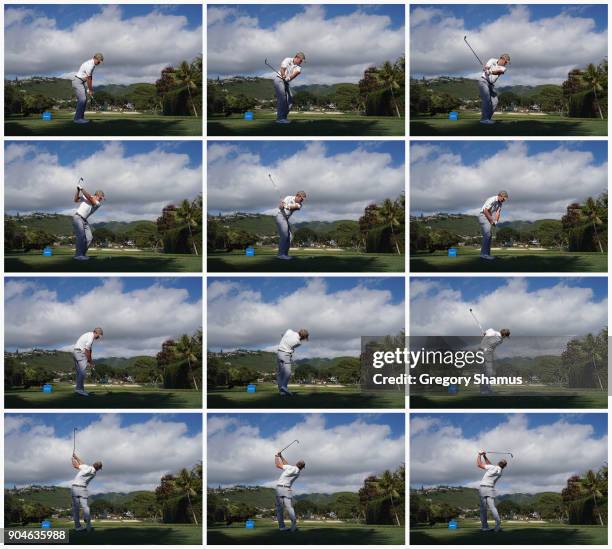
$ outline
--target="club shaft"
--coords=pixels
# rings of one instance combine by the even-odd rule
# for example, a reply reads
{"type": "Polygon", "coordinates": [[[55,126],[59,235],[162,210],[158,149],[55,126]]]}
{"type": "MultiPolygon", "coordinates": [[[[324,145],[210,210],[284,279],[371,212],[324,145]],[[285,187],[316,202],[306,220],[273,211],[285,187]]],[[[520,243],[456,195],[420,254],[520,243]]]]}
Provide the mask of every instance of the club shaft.
{"type": "Polygon", "coordinates": [[[483,62],[481,60],[477,54],[471,46],[467,40],[467,37],[464,37],[464,40],[466,44],[472,52],[476,58],[479,62],[481,66],[484,66],[483,62]]]}

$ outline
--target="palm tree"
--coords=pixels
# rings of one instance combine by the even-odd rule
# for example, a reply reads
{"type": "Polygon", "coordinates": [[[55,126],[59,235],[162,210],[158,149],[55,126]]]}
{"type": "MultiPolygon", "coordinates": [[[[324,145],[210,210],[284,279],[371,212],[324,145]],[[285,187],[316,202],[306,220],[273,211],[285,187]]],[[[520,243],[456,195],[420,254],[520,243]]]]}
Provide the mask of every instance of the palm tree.
{"type": "Polygon", "coordinates": [[[192,362],[197,362],[198,358],[197,352],[200,348],[194,338],[184,334],[178,341],[176,345],[176,352],[179,358],[187,361],[189,371],[192,377],[195,389],[198,390],[198,385],[191,366],[192,362]]]}
{"type": "Polygon", "coordinates": [[[603,121],[604,118],[598,96],[598,92],[604,92],[604,84],[606,76],[601,67],[590,63],[585,70],[581,74],[581,80],[593,91],[595,103],[599,112],[600,117],[603,121]]]}
{"type": "Polygon", "coordinates": [[[604,250],[597,230],[597,226],[604,224],[599,216],[597,204],[595,200],[590,196],[586,201],[582,209],[582,213],[585,215],[588,220],[592,225],[594,230],[595,236],[597,242],[601,253],[603,254],[604,250]]]}
{"type": "Polygon", "coordinates": [[[380,82],[381,83],[390,90],[394,107],[398,118],[402,118],[397,104],[394,90],[400,88],[400,84],[396,67],[387,60],[377,72],[377,77],[380,82]]]}
{"type": "Polygon", "coordinates": [[[391,508],[398,526],[402,526],[395,506],[395,502],[394,498],[400,498],[400,494],[397,488],[397,480],[394,474],[390,470],[385,470],[376,483],[379,490],[386,496],[390,498],[391,508]]]}
{"type": "Polygon", "coordinates": [[[603,498],[602,487],[602,477],[591,470],[588,470],[586,474],[585,478],[581,479],[581,487],[588,493],[589,497],[592,497],[594,505],[594,511],[599,521],[601,526],[605,526],[598,505],[598,498],[603,498]]]}
{"type": "Polygon", "coordinates": [[[182,468],[175,480],[175,484],[185,495],[188,501],[188,505],[193,517],[195,524],[198,525],[198,521],[192,505],[191,497],[195,497],[198,496],[198,481],[190,471],[185,468],[182,468]]]}
{"type": "Polygon", "coordinates": [[[188,92],[194,114],[197,118],[198,114],[196,107],[191,91],[192,89],[197,90],[198,86],[197,85],[198,76],[197,65],[193,64],[191,65],[186,61],[182,61],[178,68],[175,71],[176,78],[181,85],[185,86],[188,92]]]}
{"type": "Polygon", "coordinates": [[[385,223],[389,225],[393,239],[398,255],[402,255],[396,238],[395,237],[394,226],[400,226],[401,224],[400,220],[401,216],[400,208],[397,203],[389,199],[385,199],[379,210],[381,216],[385,223]]]}
{"type": "Polygon", "coordinates": [[[176,218],[187,225],[192,242],[195,255],[198,256],[198,249],[193,235],[192,228],[198,228],[198,210],[196,204],[185,199],[181,203],[180,207],[176,211],[176,218]]]}

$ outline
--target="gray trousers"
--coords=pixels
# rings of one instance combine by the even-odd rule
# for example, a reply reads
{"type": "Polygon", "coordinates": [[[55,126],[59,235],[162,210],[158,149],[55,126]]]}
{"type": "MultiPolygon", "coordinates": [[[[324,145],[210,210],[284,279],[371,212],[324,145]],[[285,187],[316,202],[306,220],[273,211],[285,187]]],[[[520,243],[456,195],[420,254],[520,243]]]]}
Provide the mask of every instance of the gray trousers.
{"type": "Polygon", "coordinates": [[[491,248],[492,232],[492,225],[483,213],[479,213],[478,220],[480,224],[482,235],[481,255],[490,255],[491,248]]]}
{"type": "Polygon", "coordinates": [[[277,383],[278,389],[281,394],[290,394],[288,387],[288,383],[291,376],[292,358],[292,354],[280,351],[277,351],[277,383]]]}
{"type": "Polygon", "coordinates": [[[277,229],[279,237],[279,248],[278,255],[288,255],[291,243],[292,234],[291,231],[291,227],[287,218],[279,211],[276,216],[276,221],[277,229]]]}
{"type": "Polygon", "coordinates": [[[85,256],[93,239],[91,228],[87,220],[76,214],[73,214],[73,224],[76,240],[76,256],[85,256]]]}
{"type": "MultiPolygon", "coordinates": [[[[494,352],[485,350],[484,350],[484,357],[483,372],[485,376],[490,377],[494,376],[494,352]]],[[[480,384],[480,392],[487,392],[491,390],[491,385],[487,383],[488,384],[480,384]]]]}
{"type": "Polygon", "coordinates": [[[88,363],[87,358],[84,352],[75,350],[73,352],[73,358],[75,366],[76,374],[76,380],[75,389],[78,390],[84,391],[84,384],[86,375],[86,371],[88,363]]]}
{"type": "Polygon", "coordinates": [[[494,90],[494,87],[481,78],[479,81],[479,93],[482,101],[481,108],[481,120],[490,120],[492,117],[498,105],[498,98],[497,94],[494,90]]]}
{"type": "Polygon", "coordinates": [[[296,526],[296,516],[292,502],[292,492],[291,488],[278,486],[276,488],[276,515],[279,528],[285,528],[284,515],[284,510],[286,510],[291,521],[292,528],[296,526]]]}
{"type": "Polygon", "coordinates": [[[72,82],[72,87],[77,99],[77,104],[76,111],[74,116],[74,120],[84,119],[85,112],[87,101],[87,90],[86,83],[77,77],[73,77],[72,82]]]}
{"type": "Polygon", "coordinates": [[[289,84],[275,76],[274,81],[275,92],[277,103],[277,120],[286,119],[293,104],[293,99],[289,84]]]}
{"type": "Polygon", "coordinates": [[[480,500],[480,513],[481,527],[484,529],[489,527],[488,524],[487,511],[490,510],[495,521],[496,527],[501,527],[501,521],[495,505],[495,489],[491,487],[480,486],[479,490],[480,500]]]}
{"type": "Polygon", "coordinates": [[[80,508],[83,508],[83,518],[87,526],[89,526],[91,522],[90,513],[90,509],[88,503],[88,491],[86,487],[76,486],[74,484],[71,488],[72,506],[73,518],[76,529],[81,526],[80,519],[80,508]]]}

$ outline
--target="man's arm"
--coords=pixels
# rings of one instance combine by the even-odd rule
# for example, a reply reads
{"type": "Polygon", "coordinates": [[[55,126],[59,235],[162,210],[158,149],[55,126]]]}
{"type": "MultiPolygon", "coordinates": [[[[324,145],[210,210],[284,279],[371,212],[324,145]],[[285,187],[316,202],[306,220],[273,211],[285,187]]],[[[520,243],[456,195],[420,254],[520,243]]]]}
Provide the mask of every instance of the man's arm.
{"type": "Polygon", "coordinates": [[[92,350],[90,349],[85,349],[84,352],[87,359],[88,364],[91,364],[93,361],[92,354],[92,350]]]}
{"type": "Polygon", "coordinates": [[[486,208],[484,208],[483,211],[484,214],[487,219],[491,224],[495,224],[495,221],[492,216],[491,213],[490,209],[486,208]]]}
{"type": "Polygon", "coordinates": [[[289,82],[298,77],[301,73],[302,72],[298,70],[294,70],[292,74],[289,76],[288,80],[289,82]]]}
{"type": "Polygon", "coordinates": [[[91,204],[96,205],[98,204],[98,201],[96,197],[90,194],[83,188],[81,191],[85,197],[91,204]]]}
{"type": "Polygon", "coordinates": [[[498,223],[500,219],[501,214],[501,210],[500,208],[497,212],[495,222],[498,223]]]}
{"type": "Polygon", "coordinates": [[[486,465],[490,465],[490,462],[487,457],[485,452],[482,449],[478,454],[476,463],[478,467],[482,469],[486,469],[486,465]]]}
{"type": "Polygon", "coordinates": [[[74,202],[76,203],[80,202],[80,195],[81,189],[80,189],[77,187],[74,197],[74,202]]]}
{"type": "Polygon", "coordinates": [[[283,469],[283,466],[288,464],[287,460],[283,457],[281,453],[277,453],[275,456],[275,466],[279,469],[283,469]]]}
{"type": "Polygon", "coordinates": [[[82,463],[82,462],[74,452],[71,460],[73,468],[78,469],[82,463]]]}
{"type": "Polygon", "coordinates": [[[93,95],[93,80],[92,75],[88,75],[86,81],[89,95],[93,95]]]}

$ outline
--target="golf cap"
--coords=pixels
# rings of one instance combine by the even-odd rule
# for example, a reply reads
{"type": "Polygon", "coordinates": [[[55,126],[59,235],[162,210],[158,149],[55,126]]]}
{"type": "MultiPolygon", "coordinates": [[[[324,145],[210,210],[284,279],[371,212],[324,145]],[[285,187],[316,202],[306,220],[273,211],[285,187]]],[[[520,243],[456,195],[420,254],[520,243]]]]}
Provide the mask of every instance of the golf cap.
{"type": "Polygon", "coordinates": [[[298,191],[296,194],[296,196],[300,196],[305,199],[307,195],[306,195],[305,191],[298,191]]]}
{"type": "Polygon", "coordinates": [[[507,191],[503,190],[501,190],[500,192],[499,190],[498,196],[501,196],[507,199],[509,198],[507,191]]]}
{"type": "Polygon", "coordinates": [[[300,329],[298,333],[300,337],[300,338],[308,340],[309,338],[309,334],[308,330],[304,329],[300,329]]]}
{"type": "Polygon", "coordinates": [[[297,52],[295,56],[295,57],[299,57],[300,58],[304,61],[305,61],[305,54],[302,52],[297,52]]]}
{"type": "Polygon", "coordinates": [[[100,60],[102,62],[104,61],[104,57],[102,53],[99,52],[94,54],[93,58],[96,59],[100,60]]]}
{"type": "Polygon", "coordinates": [[[509,64],[510,62],[510,54],[506,53],[503,53],[500,57],[500,59],[505,59],[509,64]]]}

